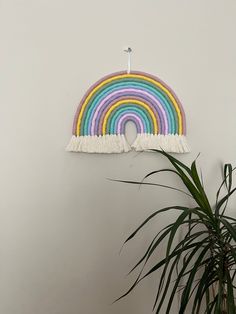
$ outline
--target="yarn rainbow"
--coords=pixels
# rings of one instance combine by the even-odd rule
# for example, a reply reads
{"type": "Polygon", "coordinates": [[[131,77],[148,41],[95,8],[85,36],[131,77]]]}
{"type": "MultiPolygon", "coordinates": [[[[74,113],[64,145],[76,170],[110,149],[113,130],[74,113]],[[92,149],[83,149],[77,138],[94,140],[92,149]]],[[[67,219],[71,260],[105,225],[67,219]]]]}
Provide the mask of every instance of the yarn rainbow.
{"type": "Polygon", "coordinates": [[[123,71],[111,74],[103,78],[90,87],[79,104],[74,120],[72,137],[67,149],[69,151],[77,151],[92,153],[114,153],[127,152],[132,148],[138,151],[149,149],[162,149],[168,152],[184,153],[189,151],[186,139],[186,128],[185,113],[179,100],[171,88],[158,78],[152,75],[143,72],[133,71],[129,73],[123,71]],[[125,136],[125,126],[128,121],[134,121],[137,131],[137,136],[134,142],[131,146],[127,143],[125,136]]]}

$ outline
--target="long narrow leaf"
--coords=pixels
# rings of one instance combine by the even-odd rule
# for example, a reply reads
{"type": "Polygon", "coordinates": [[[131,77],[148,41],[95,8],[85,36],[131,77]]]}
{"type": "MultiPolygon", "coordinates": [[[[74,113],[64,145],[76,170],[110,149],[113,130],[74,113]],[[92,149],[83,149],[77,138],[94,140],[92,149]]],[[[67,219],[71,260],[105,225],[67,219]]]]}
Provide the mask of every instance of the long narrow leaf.
{"type": "MultiPolygon", "coordinates": [[[[209,245],[202,249],[202,247],[205,242],[204,238],[203,240],[199,242],[197,246],[192,250],[188,257],[179,274],[176,281],[175,280],[175,284],[172,290],[172,292],[169,298],[168,302],[167,309],[166,313],[169,313],[171,309],[174,297],[180,281],[185,271],[189,264],[192,260],[196,253],[201,249],[205,251],[207,251],[208,250],[210,246],[209,245]]],[[[157,311],[156,314],[158,313],[157,311]]]]}
{"type": "Polygon", "coordinates": [[[185,211],[183,210],[188,209],[187,207],[179,206],[169,206],[156,211],[147,218],[144,221],[125,241],[124,244],[126,243],[134,237],[143,226],[147,224],[150,220],[159,214],[163,212],[164,212],[175,209],[178,210],[185,211]]]}
{"type": "Polygon", "coordinates": [[[236,310],[234,298],[233,285],[231,277],[229,272],[227,268],[224,270],[226,271],[227,287],[227,302],[228,310],[228,314],[235,314],[236,312],[236,310]]]}
{"type": "Polygon", "coordinates": [[[138,185],[140,186],[144,185],[151,186],[155,186],[165,188],[179,192],[191,198],[193,198],[192,195],[180,189],[170,186],[162,184],[154,183],[145,182],[139,181],[121,180],[111,180],[111,181],[123,183],[130,184],[138,185]]]}
{"type": "Polygon", "coordinates": [[[231,235],[234,240],[235,242],[236,240],[236,231],[233,227],[228,221],[223,218],[220,218],[220,220],[225,226],[231,235]]]}
{"type": "Polygon", "coordinates": [[[206,254],[209,249],[210,245],[209,245],[205,247],[199,255],[196,261],[188,279],[187,283],[182,295],[181,302],[180,313],[184,313],[185,310],[189,300],[189,296],[191,291],[191,287],[194,279],[197,273],[198,269],[199,266],[206,254]]]}
{"type": "Polygon", "coordinates": [[[192,163],[191,168],[191,173],[193,180],[197,187],[199,191],[202,196],[202,197],[209,208],[211,207],[209,201],[207,197],[204,189],[202,185],[197,171],[196,164],[196,160],[192,163]]]}

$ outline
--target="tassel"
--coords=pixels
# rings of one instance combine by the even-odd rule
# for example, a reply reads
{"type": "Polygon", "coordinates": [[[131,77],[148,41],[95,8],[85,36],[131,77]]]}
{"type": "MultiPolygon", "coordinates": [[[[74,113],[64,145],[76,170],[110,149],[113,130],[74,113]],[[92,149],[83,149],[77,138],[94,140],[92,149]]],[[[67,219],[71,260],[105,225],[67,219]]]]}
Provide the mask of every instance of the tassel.
{"type": "Polygon", "coordinates": [[[186,153],[190,152],[190,149],[187,142],[186,138],[184,135],[172,134],[165,135],[143,134],[138,134],[134,142],[131,146],[131,147],[137,151],[141,151],[153,149],[161,149],[165,151],[165,152],[178,153],[186,153]]]}
{"type": "Polygon", "coordinates": [[[97,153],[118,153],[127,152],[131,150],[131,148],[126,139],[124,135],[110,135],[96,136],[98,135],[92,136],[89,135],[85,136],[78,136],[73,135],[66,149],[67,151],[74,152],[97,153]]]}

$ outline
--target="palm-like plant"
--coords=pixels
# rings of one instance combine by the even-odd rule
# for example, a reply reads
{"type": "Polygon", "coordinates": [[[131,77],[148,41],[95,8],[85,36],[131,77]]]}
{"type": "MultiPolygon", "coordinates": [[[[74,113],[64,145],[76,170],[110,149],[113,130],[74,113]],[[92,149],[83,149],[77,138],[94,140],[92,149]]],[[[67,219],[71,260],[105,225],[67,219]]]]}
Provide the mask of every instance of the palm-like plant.
{"type": "Polygon", "coordinates": [[[236,188],[232,188],[232,174],[234,170],[230,164],[225,165],[223,170],[223,181],[216,194],[216,202],[213,208],[210,204],[196,166],[196,160],[189,167],[164,151],[156,150],[154,151],[165,156],[171,164],[173,168],[154,171],[146,175],[142,182],[128,181],[120,181],[125,183],[154,185],[144,180],[156,173],[167,172],[179,177],[187,190],[187,194],[193,198],[195,206],[191,208],[184,206],[171,206],[157,210],[144,221],[127,239],[125,243],[129,241],[149,222],[163,212],[174,210],[179,211],[179,215],[175,222],[168,225],[159,231],[151,242],[144,255],[133,268],[130,273],[134,271],[139,265],[141,269],[136,280],[129,290],[117,300],[126,296],[145,278],[156,271],[161,271],[159,283],[153,309],[157,313],[163,313],[163,303],[167,301],[166,313],[170,313],[175,295],[179,293],[180,299],[179,314],[186,313],[186,309],[191,299],[191,313],[218,313],[232,314],[236,313],[234,294],[235,287],[233,283],[236,275],[236,249],[235,245],[236,239],[236,219],[227,216],[225,212],[229,198],[235,192],[236,188]],[[147,271],[145,266],[163,240],[167,240],[167,244],[165,257],[157,262],[147,271]],[[183,238],[176,246],[174,243],[179,230],[183,225],[187,225],[183,238]],[[223,186],[226,190],[222,197],[223,186]]]}

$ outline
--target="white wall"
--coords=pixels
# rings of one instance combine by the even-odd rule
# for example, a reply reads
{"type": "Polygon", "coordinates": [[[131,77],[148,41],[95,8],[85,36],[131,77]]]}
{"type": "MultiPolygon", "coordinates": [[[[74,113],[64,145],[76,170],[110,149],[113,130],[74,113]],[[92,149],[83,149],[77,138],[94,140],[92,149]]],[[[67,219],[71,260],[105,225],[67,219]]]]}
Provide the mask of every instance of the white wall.
{"type": "MultiPolygon", "coordinates": [[[[193,153],[179,157],[186,162],[192,160],[198,152],[202,152],[200,160],[212,200],[220,177],[220,166],[222,161],[235,162],[236,147],[235,136],[236,97],[235,91],[236,69],[235,55],[236,0],[171,0],[93,0],[0,0],[1,57],[0,132],[1,142],[0,173],[0,314],[118,314],[122,313],[137,314],[150,313],[158,277],[145,281],[130,297],[116,304],[110,305],[129,285],[133,278],[124,278],[127,272],[144,250],[145,246],[159,228],[176,216],[164,215],[151,225],[118,255],[122,242],[135,227],[152,211],[167,203],[180,203],[181,197],[176,193],[153,188],[138,188],[108,181],[107,178],[114,178],[139,180],[145,174],[166,164],[161,157],[151,154],[92,155],[67,153],[63,150],[69,139],[76,105],[89,86],[102,76],[126,67],[126,58],[121,49],[129,44],[133,49],[133,68],[152,73],[166,81],[175,91],[182,101],[187,115],[188,136],[193,153]]],[[[129,127],[129,136],[135,130],[129,127]]]]}

